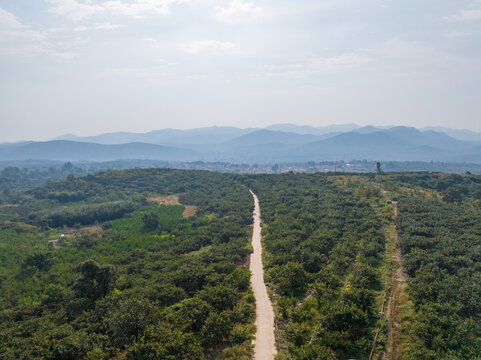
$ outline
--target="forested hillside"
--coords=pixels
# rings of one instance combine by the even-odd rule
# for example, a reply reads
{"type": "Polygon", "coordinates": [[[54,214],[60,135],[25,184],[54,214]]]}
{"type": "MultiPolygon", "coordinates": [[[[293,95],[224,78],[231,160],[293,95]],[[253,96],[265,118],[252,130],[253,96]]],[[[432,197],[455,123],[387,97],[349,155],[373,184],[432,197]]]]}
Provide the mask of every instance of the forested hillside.
{"type": "Polygon", "coordinates": [[[404,173],[240,175],[161,169],[131,169],[77,177],[70,175],[67,180],[10,193],[0,208],[0,359],[193,359],[251,359],[254,333],[255,300],[250,287],[249,258],[253,203],[249,188],[257,194],[261,207],[265,277],[275,309],[277,360],[296,359],[362,360],[373,359],[471,360],[481,358],[481,177],[470,175],[404,173]],[[392,279],[398,271],[404,278],[396,285],[392,279]],[[395,345],[389,341],[395,331],[395,345]]]}
{"type": "Polygon", "coordinates": [[[480,207],[481,180],[479,176],[468,175],[396,173],[392,174],[343,175],[297,174],[251,177],[247,182],[258,193],[265,223],[264,229],[265,263],[268,281],[273,291],[278,326],[277,339],[280,350],[279,359],[365,359],[371,358],[398,359],[475,359],[481,357],[481,281],[479,268],[481,249],[480,207]],[[400,298],[389,311],[399,317],[401,324],[390,328],[399,339],[392,353],[383,352],[387,342],[387,321],[398,321],[379,314],[395,289],[390,277],[397,269],[391,259],[398,245],[401,252],[401,270],[406,278],[401,280],[400,298]],[[400,235],[399,242],[391,230],[395,221],[400,235]],[[377,343],[371,354],[373,340],[378,329],[377,343]],[[399,215],[395,218],[395,206],[399,215]]]}
{"type": "Polygon", "coordinates": [[[401,248],[404,260],[404,269],[409,277],[407,291],[410,302],[403,327],[404,345],[402,359],[477,359],[481,356],[481,209],[468,201],[463,203],[450,203],[437,198],[429,198],[417,195],[400,197],[398,225],[401,237],[401,248]]]}
{"type": "Polygon", "coordinates": [[[379,313],[384,295],[382,284],[382,272],[386,241],[382,231],[384,220],[383,201],[379,191],[343,177],[326,176],[321,174],[305,175],[287,174],[275,177],[260,176],[251,181],[251,185],[258,193],[265,222],[264,239],[267,279],[274,290],[279,331],[280,359],[332,359],[365,358],[371,350],[371,343],[378,323],[379,313]]]}
{"type": "Polygon", "coordinates": [[[250,252],[247,225],[251,223],[252,198],[247,189],[229,176],[214,173],[159,170],[134,170],[122,172],[114,171],[79,179],[71,177],[65,182],[52,184],[26,192],[22,203],[1,208],[0,239],[0,359],[109,359],[117,355],[126,359],[202,359],[207,358],[248,359],[253,328],[254,300],[249,288],[249,271],[245,269],[245,261],[250,252]],[[195,216],[184,218],[182,205],[160,205],[147,199],[179,193],[182,204],[197,207],[195,216]],[[98,231],[82,230],[81,225],[95,222],[103,224],[98,231]],[[61,232],[68,235],[59,238],[61,232]],[[52,238],[61,240],[48,242],[52,238]]]}

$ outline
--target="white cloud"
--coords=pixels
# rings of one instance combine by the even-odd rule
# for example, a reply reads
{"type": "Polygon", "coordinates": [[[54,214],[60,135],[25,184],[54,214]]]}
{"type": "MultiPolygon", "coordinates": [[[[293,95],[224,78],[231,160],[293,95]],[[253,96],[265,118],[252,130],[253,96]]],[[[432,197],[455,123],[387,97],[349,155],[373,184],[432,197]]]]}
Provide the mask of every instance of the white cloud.
{"type": "Polygon", "coordinates": [[[467,32],[455,31],[449,34],[448,37],[453,38],[459,38],[468,37],[472,35],[472,33],[471,32],[467,32]]]}
{"type": "Polygon", "coordinates": [[[473,1],[471,1],[469,5],[464,9],[461,10],[455,14],[448,16],[447,15],[444,19],[448,21],[472,21],[481,20],[481,1],[477,0],[473,1]]]}
{"type": "Polygon", "coordinates": [[[167,65],[159,64],[159,65],[148,67],[135,67],[113,68],[105,72],[105,76],[115,78],[133,80],[139,80],[151,83],[158,84],[165,84],[170,82],[176,79],[176,75],[171,68],[167,65]]]}
{"type": "Polygon", "coordinates": [[[21,24],[18,20],[13,14],[8,12],[1,8],[0,9],[0,29],[4,30],[5,29],[20,29],[25,28],[25,26],[21,24]]]}
{"type": "Polygon", "coordinates": [[[90,0],[45,0],[53,5],[49,10],[49,12],[57,15],[64,16],[70,20],[76,22],[98,15],[114,15],[131,17],[136,18],[144,18],[150,15],[166,15],[170,13],[170,7],[174,4],[188,1],[190,0],[134,0],[130,1],[120,0],[109,0],[95,3],[90,0]]]}
{"type": "Polygon", "coordinates": [[[234,0],[229,3],[229,6],[225,8],[219,6],[216,10],[216,19],[221,22],[230,23],[236,24],[245,22],[253,19],[257,19],[262,16],[263,12],[261,7],[257,6],[251,2],[245,2],[241,0],[234,0]]]}
{"type": "Polygon", "coordinates": [[[163,59],[157,59],[156,64],[144,67],[130,67],[112,68],[104,72],[104,76],[113,78],[140,81],[158,85],[164,85],[174,83],[172,82],[179,83],[179,81],[184,81],[188,82],[205,80],[210,78],[209,75],[196,73],[183,72],[179,73],[175,63],[168,62],[163,59]]]}
{"type": "Polygon", "coordinates": [[[451,21],[466,21],[481,20],[481,10],[473,9],[471,10],[463,10],[454,15],[446,17],[445,18],[446,20],[451,21]]]}
{"type": "Polygon", "coordinates": [[[104,23],[100,23],[90,26],[80,26],[73,28],[73,31],[79,32],[83,31],[100,30],[112,30],[124,27],[125,26],[120,24],[104,23]]]}
{"type": "MultiPolygon", "coordinates": [[[[52,42],[51,36],[55,31],[42,32],[34,30],[31,26],[22,24],[15,15],[0,8],[0,57],[18,59],[42,56],[49,56],[54,59],[62,61],[71,59],[77,55],[73,52],[56,49],[65,47],[57,42],[52,42]]],[[[73,42],[69,42],[67,47],[71,46],[73,42]]]]}
{"type": "Polygon", "coordinates": [[[466,57],[460,54],[448,52],[437,48],[426,42],[415,42],[394,38],[387,41],[380,47],[372,49],[368,52],[376,61],[376,71],[400,75],[414,74],[416,76],[435,74],[437,78],[441,77],[447,74],[471,73],[471,76],[478,76],[481,63],[481,58],[473,57],[466,57]]]}
{"type": "Polygon", "coordinates": [[[33,30],[28,26],[23,24],[16,18],[14,14],[8,12],[0,8],[0,57],[21,57],[21,58],[37,56],[48,52],[49,45],[45,35],[37,31],[33,30]]]}
{"type": "Polygon", "coordinates": [[[56,27],[48,29],[48,33],[52,34],[61,33],[82,32],[86,31],[107,30],[113,30],[125,27],[125,25],[119,24],[115,24],[107,22],[103,23],[95,23],[91,25],[81,25],[73,27],[56,27]]]}
{"type": "Polygon", "coordinates": [[[359,67],[369,62],[373,61],[373,59],[369,57],[352,53],[333,57],[325,57],[313,58],[307,62],[282,65],[272,65],[266,67],[270,76],[290,78],[301,78],[337,73],[350,69],[359,67]]]}
{"type": "Polygon", "coordinates": [[[82,3],[78,1],[74,0],[45,0],[54,5],[49,10],[49,12],[58,15],[64,16],[73,21],[79,21],[89,17],[103,11],[103,7],[99,5],[91,4],[91,2],[82,3]]]}
{"type": "Polygon", "coordinates": [[[69,60],[75,57],[78,54],[71,52],[58,52],[60,53],[55,52],[51,54],[53,57],[59,60],[69,60]]]}
{"type": "Polygon", "coordinates": [[[181,50],[187,53],[194,54],[206,53],[213,55],[224,55],[233,54],[237,53],[236,48],[234,44],[230,42],[222,42],[214,40],[204,40],[202,41],[197,41],[185,44],[180,46],[181,50]]]}
{"type": "Polygon", "coordinates": [[[124,1],[116,0],[112,0],[110,1],[106,1],[103,5],[106,11],[125,16],[129,16],[138,18],[142,18],[148,15],[166,15],[170,13],[170,6],[175,3],[180,2],[177,0],[139,0],[129,3],[124,1]]]}

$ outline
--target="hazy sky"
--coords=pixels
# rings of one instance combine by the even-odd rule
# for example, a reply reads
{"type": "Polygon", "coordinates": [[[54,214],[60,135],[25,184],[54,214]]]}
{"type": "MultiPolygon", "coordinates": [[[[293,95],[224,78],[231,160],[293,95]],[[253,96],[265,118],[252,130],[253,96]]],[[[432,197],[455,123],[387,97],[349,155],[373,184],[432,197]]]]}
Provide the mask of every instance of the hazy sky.
{"type": "Polygon", "coordinates": [[[321,126],[334,123],[393,124],[416,126],[440,125],[481,131],[481,0],[148,0],[0,0],[0,142],[27,139],[47,139],[65,133],[87,135],[117,131],[141,132],[169,127],[186,128],[215,125],[247,127],[286,122],[321,126]]]}

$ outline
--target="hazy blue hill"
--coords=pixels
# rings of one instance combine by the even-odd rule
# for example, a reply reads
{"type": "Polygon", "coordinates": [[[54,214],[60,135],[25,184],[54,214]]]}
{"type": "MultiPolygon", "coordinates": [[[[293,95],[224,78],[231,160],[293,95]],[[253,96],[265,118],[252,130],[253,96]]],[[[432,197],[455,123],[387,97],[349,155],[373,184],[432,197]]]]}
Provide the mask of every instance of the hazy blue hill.
{"type": "Polygon", "coordinates": [[[442,132],[456,139],[464,141],[481,142],[481,133],[463,129],[453,129],[445,127],[425,127],[427,128],[422,128],[421,131],[429,131],[434,130],[432,131],[442,132]]]}
{"type": "Polygon", "coordinates": [[[243,129],[232,127],[218,127],[215,126],[211,127],[183,130],[179,129],[165,129],[153,131],[145,133],[134,133],[126,132],[108,133],[95,136],[85,137],[77,137],[71,140],[77,141],[104,144],[124,144],[134,142],[139,142],[152,144],[176,146],[181,145],[211,144],[226,141],[257,130],[251,128],[243,129]]]}
{"type": "MultiPolygon", "coordinates": [[[[260,129],[254,128],[250,128],[242,129],[234,127],[214,127],[201,128],[189,130],[182,130],[173,137],[172,136],[173,142],[183,145],[205,145],[219,143],[231,140],[244,135],[258,131],[260,129]]],[[[168,144],[168,139],[165,139],[163,143],[168,144]]]]}
{"type": "Polygon", "coordinates": [[[455,156],[453,160],[459,162],[470,162],[480,164],[481,162],[481,146],[476,146],[472,148],[471,148],[461,155],[455,156]]]}
{"type": "Polygon", "coordinates": [[[194,155],[192,151],[188,150],[164,146],[141,143],[134,143],[115,145],[109,145],[79,142],[60,140],[55,141],[41,142],[32,142],[10,149],[6,149],[0,152],[0,159],[7,160],[42,159],[68,161],[78,161],[82,160],[97,161],[104,161],[120,159],[144,159],[167,160],[190,160],[194,155]]]}
{"type": "Polygon", "coordinates": [[[268,143],[266,144],[254,144],[243,146],[241,145],[227,149],[221,149],[204,153],[204,158],[201,160],[212,161],[219,161],[235,163],[247,163],[252,164],[256,163],[260,164],[265,163],[273,163],[283,161],[290,161],[282,155],[289,152],[293,145],[286,145],[279,143],[268,143]]]}
{"type": "Polygon", "coordinates": [[[312,126],[306,125],[298,125],[286,123],[282,124],[277,124],[268,126],[264,129],[275,131],[277,131],[290,132],[298,134],[315,134],[318,130],[318,128],[312,126]]]}
{"type": "Polygon", "coordinates": [[[242,162],[255,163],[275,162],[281,159],[283,153],[294,145],[305,144],[321,138],[313,135],[303,135],[279,131],[274,131],[262,129],[219,144],[213,144],[196,148],[204,154],[203,160],[216,161],[225,161],[238,163],[242,162]]]}
{"type": "Polygon", "coordinates": [[[361,134],[356,132],[352,132],[343,134],[327,139],[307,144],[296,149],[295,153],[297,157],[307,156],[311,157],[315,155],[319,158],[325,158],[326,160],[355,159],[384,159],[391,158],[396,155],[397,151],[406,149],[414,145],[395,138],[384,132],[377,132],[365,134],[361,134]]]}
{"type": "Polygon", "coordinates": [[[384,133],[389,134],[390,138],[394,138],[406,144],[410,144],[420,146],[427,146],[431,148],[450,150],[456,152],[461,152],[471,148],[475,145],[474,144],[456,139],[442,132],[434,131],[421,131],[413,127],[399,126],[383,129],[371,126],[367,126],[356,130],[353,132],[366,135],[376,133],[384,133]]]}
{"type": "Polygon", "coordinates": [[[397,154],[397,158],[394,158],[398,161],[404,161],[405,158],[409,161],[423,161],[427,162],[432,161],[453,161],[455,156],[450,150],[442,149],[427,145],[419,145],[421,146],[416,146],[406,149],[401,152],[397,154]]]}
{"type": "Polygon", "coordinates": [[[427,131],[423,132],[413,127],[404,127],[400,126],[389,129],[385,131],[392,136],[403,141],[410,142],[419,145],[426,145],[435,148],[440,148],[454,150],[458,151],[468,149],[473,147],[472,143],[459,140],[452,137],[442,132],[432,131],[427,131]]]}
{"type": "Polygon", "coordinates": [[[64,140],[70,140],[79,142],[83,142],[103,144],[123,144],[133,142],[146,142],[141,139],[148,134],[141,134],[126,132],[117,132],[115,133],[107,133],[94,136],[82,137],[75,137],[70,139],[68,138],[64,140]]]}
{"type": "Polygon", "coordinates": [[[167,129],[141,134],[122,132],[72,140],[58,140],[46,142],[23,142],[7,144],[0,144],[0,160],[16,160],[37,159],[63,161],[109,161],[123,159],[161,160],[168,161],[215,161],[239,163],[257,163],[298,162],[332,160],[359,160],[468,162],[481,163],[481,147],[479,143],[459,140],[439,131],[428,130],[422,131],[412,127],[401,126],[380,128],[369,126],[342,133],[331,132],[320,135],[298,133],[304,131],[313,131],[340,128],[336,126],[320,128],[287,124],[280,124],[277,128],[293,129],[298,132],[293,132],[274,130],[253,128],[243,129],[232,127],[210,127],[187,130],[167,129]]]}
{"type": "MultiPolygon", "coordinates": [[[[387,130],[368,133],[353,132],[340,135],[324,140],[304,145],[295,150],[295,158],[310,157],[316,156],[328,160],[345,160],[356,159],[381,160],[442,161],[457,159],[462,159],[462,154],[468,149],[472,149],[472,144],[456,140],[442,133],[432,132],[423,133],[414,128],[402,127],[396,127],[387,130]]],[[[477,162],[481,161],[480,157],[477,162]]]]}
{"type": "Polygon", "coordinates": [[[360,127],[360,128],[353,130],[353,132],[354,132],[362,134],[368,134],[383,131],[387,130],[386,129],[369,125],[369,126],[360,127]]]}
{"type": "Polygon", "coordinates": [[[270,130],[262,129],[236,138],[222,144],[226,146],[236,146],[240,145],[244,146],[265,144],[274,143],[287,145],[290,144],[303,144],[319,140],[319,137],[314,135],[304,135],[281,131],[274,131],[270,130]]]}
{"type": "Polygon", "coordinates": [[[14,148],[22,146],[32,142],[26,141],[19,141],[21,142],[9,143],[1,143],[0,146],[0,151],[7,151],[10,149],[14,149],[14,148]]]}
{"type": "Polygon", "coordinates": [[[73,134],[68,133],[60,136],[58,136],[52,139],[53,140],[74,140],[79,138],[78,136],[73,134]]]}
{"type": "Polygon", "coordinates": [[[360,127],[359,125],[353,124],[331,125],[327,126],[317,127],[306,125],[298,125],[285,123],[283,124],[279,124],[271,125],[265,128],[265,129],[269,130],[289,132],[299,134],[323,135],[333,133],[334,135],[346,132],[349,132],[360,127]]]}

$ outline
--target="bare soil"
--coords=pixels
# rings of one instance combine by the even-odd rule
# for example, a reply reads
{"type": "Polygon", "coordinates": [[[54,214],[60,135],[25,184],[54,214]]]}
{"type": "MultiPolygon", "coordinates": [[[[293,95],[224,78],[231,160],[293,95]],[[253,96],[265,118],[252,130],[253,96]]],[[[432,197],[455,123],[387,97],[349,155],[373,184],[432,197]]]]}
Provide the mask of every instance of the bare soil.
{"type": "Polygon", "coordinates": [[[197,209],[197,207],[192,205],[184,205],[183,217],[186,218],[192,217],[195,216],[197,209]]]}
{"type": "Polygon", "coordinates": [[[255,207],[253,215],[254,219],[252,238],[252,244],[254,251],[250,257],[250,270],[252,274],[251,281],[252,287],[256,301],[256,320],[255,324],[257,329],[254,350],[254,360],[273,360],[277,352],[275,344],[274,315],[273,307],[268,295],[267,289],[264,280],[264,273],[262,259],[262,243],[260,211],[259,202],[257,196],[251,191],[250,191],[254,199],[255,207]]]}
{"type": "Polygon", "coordinates": [[[161,205],[181,205],[181,203],[179,201],[179,197],[178,193],[173,195],[153,197],[152,197],[148,199],[149,202],[153,202],[157,203],[161,205]]]}
{"type": "Polygon", "coordinates": [[[148,202],[153,202],[162,205],[180,205],[184,206],[183,216],[184,218],[188,218],[196,215],[197,207],[192,205],[184,205],[180,203],[179,198],[179,194],[175,194],[173,195],[153,197],[152,197],[148,199],[148,202]]]}

